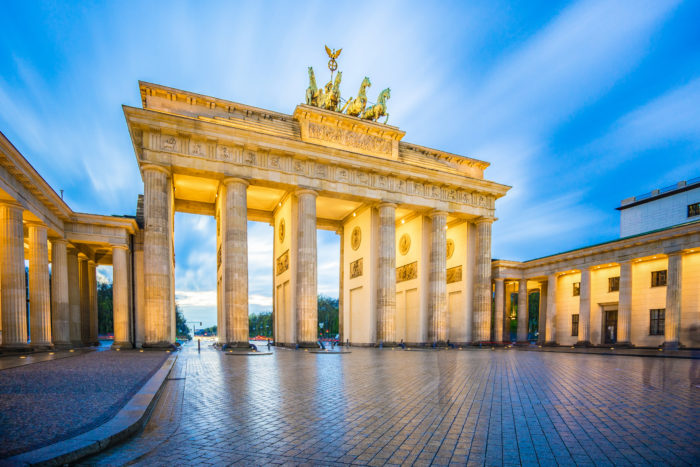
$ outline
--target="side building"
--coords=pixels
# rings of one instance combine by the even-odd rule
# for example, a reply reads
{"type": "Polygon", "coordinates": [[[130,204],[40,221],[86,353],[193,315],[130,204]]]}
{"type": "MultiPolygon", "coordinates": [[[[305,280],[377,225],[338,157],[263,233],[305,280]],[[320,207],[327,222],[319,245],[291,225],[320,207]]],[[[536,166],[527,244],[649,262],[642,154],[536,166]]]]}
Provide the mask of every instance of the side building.
{"type": "Polygon", "coordinates": [[[663,347],[672,349],[698,347],[692,332],[700,321],[700,179],[693,179],[647,194],[623,200],[621,204],[621,239],[615,240],[523,262],[495,260],[491,263],[494,298],[494,340],[500,342],[535,342],[553,345],[663,347]]]}

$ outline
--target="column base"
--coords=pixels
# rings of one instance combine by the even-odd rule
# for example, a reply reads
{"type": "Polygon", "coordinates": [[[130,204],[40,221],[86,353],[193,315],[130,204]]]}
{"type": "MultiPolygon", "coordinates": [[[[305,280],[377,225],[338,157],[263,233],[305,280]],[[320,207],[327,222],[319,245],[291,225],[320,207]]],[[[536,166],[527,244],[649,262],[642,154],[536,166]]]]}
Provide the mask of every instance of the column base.
{"type": "Polygon", "coordinates": [[[620,348],[632,348],[636,346],[632,345],[629,341],[621,341],[623,342],[618,342],[614,344],[615,347],[620,348]]]}
{"type": "Polygon", "coordinates": [[[675,341],[670,341],[672,342],[664,342],[662,345],[662,347],[666,350],[679,350],[679,342],[675,341]]]}
{"type": "Polygon", "coordinates": [[[30,344],[30,347],[35,351],[44,351],[53,350],[55,346],[51,343],[38,343],[36,344],[30,344]]]}
{"type": "Polygon", "coordinates": [[[317,342],[300,342],[297,344],[298,348],[319,348],[319,346],[317,342]]]}
{"type": "Polygon", "coordinates": [[[579,341],[574,344],[574,347],[580,347],[584,348],[593,347],[593,346],[590,341],[579,341]]]}
{"type": "Polygon", "coordinates": [[[169,342],[158,342],[154,343],[142,343],[142,349],[147,350],[177,350],[178,347],[174,344],[169,342]]]}
{"type": "Polygon", "coordinates": [[[79,340],[75,341],[71,341],[70,346],[73,348],[79,348],[84,346],[83,342],[79,340]]]}
{"type": "Polygon", "coordinates": [[[130,349],[134,348],[131,342],[125,341],[127,342],[115,342],[111,345],[111,349],[130,349]]]}
{"type": "Polygon", "coordinates": [[[241,349],[249,349],[251,344],[247,341],[243,342],[231,342],[224,344],[221,346],[221,350],[236,349],[240,350],[241,349]]]}
{"type": "Polygon", "coordinates": [[[395,342],[377,342],[375,346],[379,348],[384,347],[396,347],[398,344],[395,342]]]}
{"type": "Polygon", "coordinates": [[[0,345],[0,351],[10,353],[19,352],[23,353],[30,352],[32,349],[28,343],[19,343],[15,344],[4,344],[0,345]]]}
{"type": "Polygon", "coordinates": [[[67,350],[73,348],[73,344],[70,342],[55,342],[54,345],[54,349],[57,350],[67,350]]]}

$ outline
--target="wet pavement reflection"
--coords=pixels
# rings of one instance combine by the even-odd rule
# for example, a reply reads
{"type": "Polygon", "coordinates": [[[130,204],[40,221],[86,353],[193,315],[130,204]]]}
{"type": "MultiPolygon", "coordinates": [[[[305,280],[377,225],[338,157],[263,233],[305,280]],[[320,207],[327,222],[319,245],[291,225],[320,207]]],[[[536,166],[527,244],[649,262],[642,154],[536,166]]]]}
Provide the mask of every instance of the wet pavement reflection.
{"type": "Polygon", "coordinates": [[[250,357],[228,355],[203,344],[199,354],[195,343],[184,346],[146,430],[127,442],[85,462],[91,464],[192,465],[257,465],[277,463],[332,465],[339,464],[448,464],[528,465],[532,464],[697,465],[700,458],[697,422],[700,418],[700,390],[691,380],[694,371],[693,360],[528,352],[513,350],[451,350],[408,352],[397,349],[351,348],[352,354],[322,355],[273,347],[273,355],[250,357]]]}

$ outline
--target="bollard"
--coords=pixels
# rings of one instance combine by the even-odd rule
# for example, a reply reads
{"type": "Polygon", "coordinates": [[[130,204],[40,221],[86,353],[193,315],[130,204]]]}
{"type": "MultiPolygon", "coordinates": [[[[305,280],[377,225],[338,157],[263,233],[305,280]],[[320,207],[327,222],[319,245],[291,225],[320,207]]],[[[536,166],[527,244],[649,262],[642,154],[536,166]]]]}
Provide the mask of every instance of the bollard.
{"type": "Polygon", "coordinates": [[[200,353],[201,349],[201,339],[198,339],[198,353],[200,353]]]}

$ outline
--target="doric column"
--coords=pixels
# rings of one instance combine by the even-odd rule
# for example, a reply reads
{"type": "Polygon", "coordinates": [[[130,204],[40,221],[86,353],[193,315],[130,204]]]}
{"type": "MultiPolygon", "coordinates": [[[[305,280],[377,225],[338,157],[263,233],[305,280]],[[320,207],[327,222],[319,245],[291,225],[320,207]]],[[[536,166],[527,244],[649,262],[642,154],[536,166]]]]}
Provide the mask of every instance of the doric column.
{"type": "Polygon", "coordinates": [[[90,336],[90,303],[89,278],[88,259],[81,253],[78,258],[79,266],[80,300],[80,339],[82,345],[91,345],[90,336]]]}
{"type": "Polygon", "coordinates": [[[505,306],[505,297],[504,278],[494,278],[495,285],[494,290],[495,297],[494,302],[495,306],[494,315],[494,340],[499,343],[506,341],[504,334],[505,306]]]}
{"type": "Polygon", "coordinates": [[[51,319],[48,258],[47,227],[38,223],[30,222],[28,226],[29,246],[29,268],[28,272],[29,284],[30,312],[30,334],[32,347],[46,348],[52,346],[51,335],[51,319]]]}
{"type": "Polygon", "coordinates": [[[172,188],[169,171],[161,167],[151,165],[147,165],[141,168],[144,185],[144,271],[143,275],[144,287],[145,327],[144,347],[168,347],[172,346],[171,337],[171,272],[170,217],[169,200],[172,188]]]}
{"type": "Polygon", "coordinates": [[[113,312],[114,334],[114,342],[113,347],[122,348],[131,348],[131,328],[129,308],[128,258],[129,248],[124,245],[113,246],[112,254],[113,274],[113,312]]]}
{"type": "Polygon", "coordinates": [[[556,307],[557,274],[552,274],[548,276],[547,293],[547,308],[545,330],[545,343],[550,344],[554,344],[556,341],[555,329],[556,307]]]}
{"type": "Polygon", "coordinates": [[[480,218],[475,223],[477,228],[475,268],[474,279],[473,320],[473,325],[474,343],[486,342],[490,341],[491,318],[491,230],[493,219],[485,218],[480,218]]]}
{"type": "Polygon", "coordinates": [[[27,346],[26,291],[24,257],[23,207],[17,203],[9,202],[0,202],[0,299],[2,331],[2,348],[23,348],[27,346]]]}
{"type": "Polygon", "coordinates": [[[392,203],[383,203],[378,206],[379,216],[379,228],[377,272],[377,341],[390,345],[396,342],[396,265],[395,216],[396,205],[392,203]]]}
{"type": "Polygon", "coordinates": [[[54,345],[66,347],[70,345],[70,313],[68,277],[67,248],[67,241],[63,239],[56,239],[51,241],[52,247],[51,274],[51,292],[52,314],[52,335],[54,345]]]}
{"type": "Polygon", "coordinates": [[[316,216],[316,202],[317,192],[305,189],[296,191],[298,216],[296,233],[297,237],[296,296],[297,342],[299,346],[315,347],[317,340],[317,249],[316,216]]]}
{"type": "Polygon", "coordinates": [[[591,271],[590,267],[583,267],[580,274],[579,317],[579,337],[577,345],[590,345],[590,322],[591,300],[591,271]]]}
{"type": "Polygon", "coordinates": [[[665,321],[664,346],[673,349],[677,349],[679,345],[681,305],[682,260],[682,256],[681,252],[668,253],[667,281],[665,321]]]}
{"type": "Polygon", "coordinates": [[[77,249],[70,247],[67,253],[68,289],[69,311],[69,330],[70,342],[72,346],[78,346],[82,345],[81,332],[81,292],[80,271],[78,255],[77,249]]]}
{"type": "Polygon", "coordinates": [[[528,314],[529,316],[528,303],[527,279],[520,279],[518,289],[518,299],[517,322],[517,342],[522,343],[528,342],[527,334],[528,328],[528,314]]]}
{"type": "Polygon", "coordinates": [[[430,214],[431,220],[431,239],[429,273],[429,312],[430,320],[429,335],[429,342],[446,342],[448,329],[447,316],[446,275],[446,226],[447,212],[438,211],[430,214]]]}
{"type": "Polygon", "coordinates": [[[222,258],[224,270],[224,311],[225,315],[227,347],[249,347],[248,288],[247,214],[247,192],[248,182],[242,179],[228,178],[223,181],[223,195],[221,209],[225,211],[222,239],[224,245],[222,258]]]}
{"type": "Polygon", "coordinates": [[[617,345],[630,345],[631,308],[632,288],[632,260],[620,262],[619,296],[618,303],[618,340],[617,345]]]}
{"type": "Polygon", "coordinates": [[[89,339],[91,345],[99,345],[98,334],[98,308],[97,293],[96,270],[97,266],[94,260],[88,260],[88,279],[89,301],[89,339]]]}

